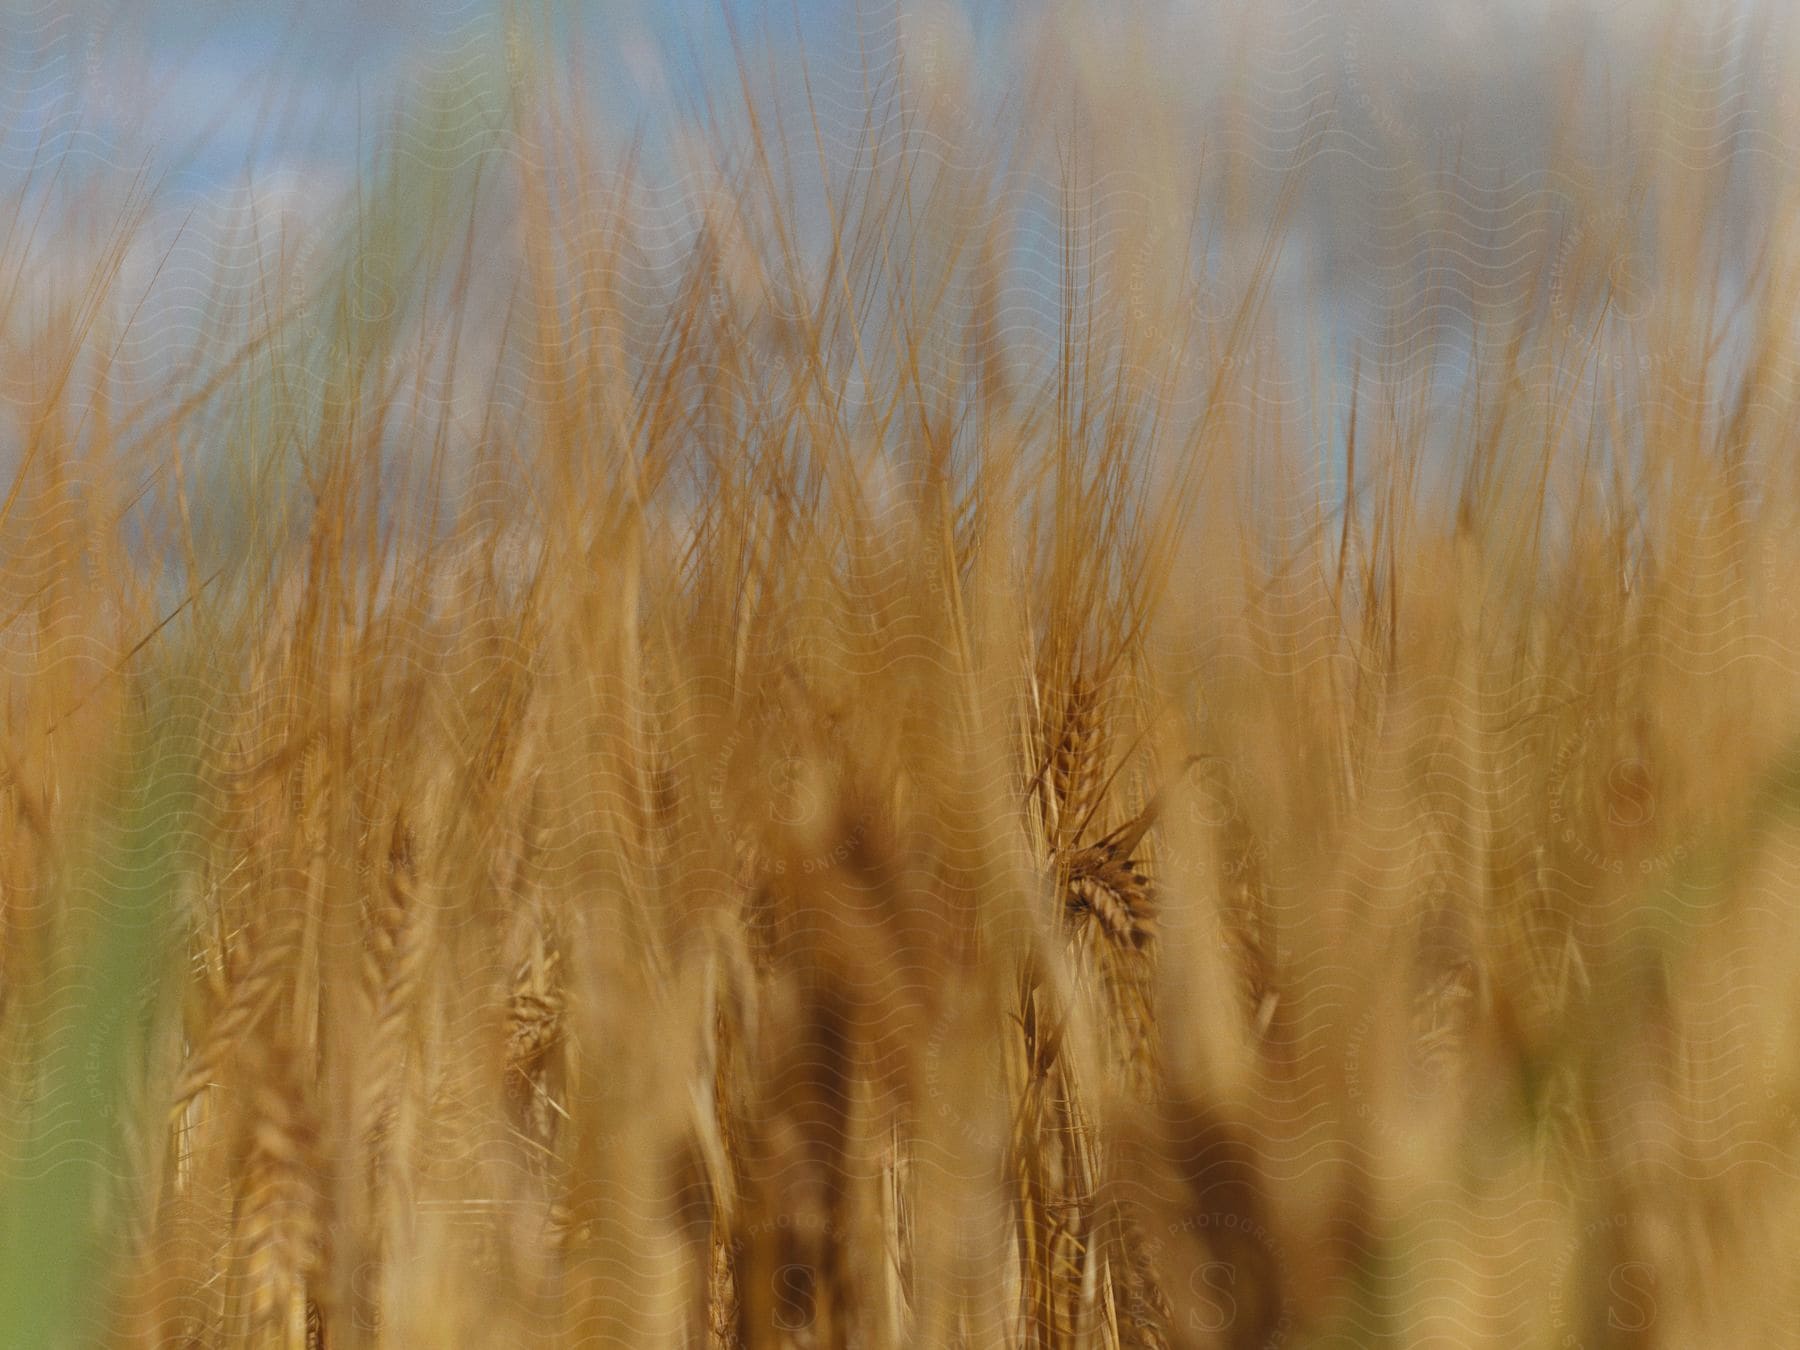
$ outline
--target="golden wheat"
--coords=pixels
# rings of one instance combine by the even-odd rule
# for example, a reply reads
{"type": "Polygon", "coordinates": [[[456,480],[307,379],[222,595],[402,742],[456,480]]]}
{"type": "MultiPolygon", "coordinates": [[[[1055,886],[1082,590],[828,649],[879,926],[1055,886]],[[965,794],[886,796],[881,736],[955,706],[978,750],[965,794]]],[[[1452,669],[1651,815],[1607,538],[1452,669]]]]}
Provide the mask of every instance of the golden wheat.
{"type": "MultiPolygon", "coordinates": [[[[1034,87],[1018,163],[1060,165],[1050,224],[936,145],[957,128],[933,124],[817,186],[822,225],[795,202],[824,129],[778,118],[741,60],[747,132],[705,168],[703,225],[686,254],[625,165],[613,176],[558,82],[511,87],[496,152],[402,137],[336,266],[283,285],[334,302],[261,322],[195,357],[204,389],[139,407],[66,306],[22,349],[21,457],[0,507],[0,1155],[21,1191],[14,1228],[67,1221],[88,1288],[57,1315],[70,1343],[148,1346],[1270,1347],[1793,1344],[1800,1292],[1775,1274],[1800,1251],[1800,1017],[1791,992],[1800,832],[1791,346],[1796,201],[1779,198],[1741,318],[1749,354],[1725,370],[1718,259],[1679,209],[1660,215],[1649,315],[1580,299],[1630,279],[1589,232],[1516,299],[1472,318],[1454,398],[1412,364],[1430,326],[1306,382],[1267,324],[1274,235],[1236,309],[1196,304],[1189,335],[1121,275],[1176,293],[1193,259],[1159,254],[1184,232],[1079,166],[1147,164],[1159,197],[1210,184],[1237,240],[1301,191],[1204,178],[1126,106],[1077,130],[1034,87]],[[146,709],[191,708],[198,785],[164,840],[176,883],[144,900],[107,849],[121,775],[160,787],[159,761],[117,765],[146,709]],[[459,337],[484,324],[473,283],[496,272],[498,336],[437,408],[400,327],[359,311],[353,279],[401,259],[409,322],[459,337]],[[156,978],[112,1007],[83,974],[119,915],[154,918],[156,978]],[[1056,292],[1045,347],[1004,301],[1016,271],[1056,292]],[[1642,364],[1583,345],[1610,321],[1659,353],[1642,364]],[[217,441],[255,467],[210,480],[185,447],[217,441]],[[54,376],[69,351],[95,355],[92,390],[54,376]],[[476,247],[497,194],[508,226],[476,247]]],[[[1663,200],[1704,201],[1713,179],[1672,133],[1638,148],[1663,200]]],[[[1453,175],[1409,188],[1454,211],[1467,185],[1453,175]]]]}

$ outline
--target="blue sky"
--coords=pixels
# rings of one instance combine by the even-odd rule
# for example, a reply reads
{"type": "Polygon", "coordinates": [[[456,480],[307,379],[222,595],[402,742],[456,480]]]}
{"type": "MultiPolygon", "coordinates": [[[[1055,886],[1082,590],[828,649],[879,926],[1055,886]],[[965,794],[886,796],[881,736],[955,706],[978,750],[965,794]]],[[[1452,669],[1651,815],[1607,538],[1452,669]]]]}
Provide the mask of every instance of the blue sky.
{"type": "MultiPolygon", "coordinates": [[[[22,170],[47,132],[49,149],[106,157],[150,151],[176,167],[167,185],[174,191],[202,191],[254,170],[319,160],[348,165],[357,147],[359,107],[365,131],[426,68],[469,69],[499,52],[508,12],[526,30],[570,53],[578,40],[597,115],[621,126],[670,127],[678,105],[701,88],[728,94],[734,87],[730,24],[753,46],[767,46],[782,61],[804,42],[822,81],[845,73],[848,7],[817,0],[759,6],[732,0],[610,0],[605,5],[481,0],[292,0],[288,3],[233,3],[228,0],[7,0],[0,28],[7,55],[0,63],[0,84],[10,116],[1,144],[7,168],[22,170]]],[[[878,35],[891,32],[892,11],[879,2],[862,6],[864,22],[878,35]]],[[[995,3],[975,28],[989,30],[1006,7],[995,3]]]]}
{"type": "MultiPolygon", "coordinates": [[[[178,227],[203,259],[210,229],[228,229],[253,182],[258,205],[286,214],[299,236],[353,181],[359,154],[377,142],[380,121],[428,71],[493,86],[510,12],[525,49],[557,49],[550,60],[580,70],[593,105],[591,131],[619,146],[644,131],[648,175],[670,170],[683,115],[710,93],[729,121],[739,101],[731,27],[792,109],[799,104],[801,46],[822,120],[839,149],[861,129],[863,59],[878,79],[891,78],[903,47],[915,79],[959,65],[985,114],[1051,49],[1054,86],[1104,99],[1134,40],[1119,7],[955,0],[616,0],[587,4],[532,0],[510,6],[475,0],[0,0],[0,175],[17,179],[60,162],[64,180],[119,184],[146,166],[161,184],[152,236],[166,241],[178,227]]],[[[1442,304],[1430,287],[1498,288],[1599,228],[1537,208],[1560,190],[1539,180],[1533,121],[1549,104],[1546,72],[1555,53],[1584,38],[1620,81],[1645,64],[1659,6],[1643,0],[1147,0],[1129,7],[1150,36],[1151,67],[1133,73],[1165,102],[1194,147],[1213,134],[1240,136],[1242,156],[1266,182],[1322,131],[1315,186],[1298,207],[1282,244],[1294,286],[1308,286],[1344,361],[1353,336],[1378,345],[1391,320],[1437,322],[1435,358],[1452,375],[1465,350],[1458,297],[1442,304]],[[1459,155],[1470,167],[1443,221],[1433,222],[1415,205],[1417,170],[1459,155]],[[1221,129],[1212,100],[1229,88],[1247,99],[1249,130],[1221,129]]],[[[1722,97],[1676,130],[1709,150],[1727,142],[1751,169],[1789,148],[1729,120],[1743,111],[1722,97]]],[[[1053,303],[1053,217],[1047,196],[1024,230],[1025,301],[1053,303]]],[[[1740,3],[1715,10],[1736,48],[1754,48],[1753,9],[1740,3]]],[[[1253,229],[1213,240],[1213,259],[1252,258],[1262,241],[1253,229]]],[[[194,268],[168,271],[189,293],[185,316],[204,312],[194,268]]],[[[92,254],[71,247],[70,274],[79,276],[92,254]]],[[[1753,94],[1775,87],[1772,64],[1753,94]]]]}

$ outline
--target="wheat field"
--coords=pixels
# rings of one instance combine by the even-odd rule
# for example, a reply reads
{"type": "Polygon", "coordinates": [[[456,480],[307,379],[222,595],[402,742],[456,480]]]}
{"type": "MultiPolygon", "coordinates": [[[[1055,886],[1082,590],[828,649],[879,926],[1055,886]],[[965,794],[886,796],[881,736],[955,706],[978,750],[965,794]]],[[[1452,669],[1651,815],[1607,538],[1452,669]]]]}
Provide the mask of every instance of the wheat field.
{"type": "Polygon", "coordinates": [[[1617,125],[1573,95],[1526,188],[1486,184],[1446,139],[1412,157],[1386,203],[1404,297],[1333,348],[1334,303],[1285,271],[1284,222],[1331,213],[1332,144],[1355,102],[1312,107],[1276,163],[1249,115],[1197,140],[1130,46],[1031,50],[1004,117],[984,118],[948,43],[907,39],[913,76],[883,83],[891,52],[774,70],[746,30],[660,184],[633,139],[585,118],[580,70],[521,6],[484,54],[496,81],[427,83],[369,126],[370,161],[312,236],[248,210],[159,319],[137,307],[161,267],[150,182],[115,195],[46,161],[7,206],[0,559],[0,1346],[39,1347],[1754,1347],[1800,1340],[1800,460],[1795,454],[1800,182],[1778,154],[1719,151],[1701,94],[1745,77],[1674,11],[1617,125]]]}

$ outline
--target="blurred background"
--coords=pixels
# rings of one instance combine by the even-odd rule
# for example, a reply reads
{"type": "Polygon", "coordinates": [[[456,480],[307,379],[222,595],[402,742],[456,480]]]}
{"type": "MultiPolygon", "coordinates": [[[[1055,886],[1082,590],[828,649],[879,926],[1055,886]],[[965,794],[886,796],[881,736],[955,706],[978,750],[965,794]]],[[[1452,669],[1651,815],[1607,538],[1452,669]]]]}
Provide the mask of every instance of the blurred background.
{"type": "MultiPolygon", "coordinates": [[[[9,0],[0,32],[0,168],[8,187],[83,193],[94,237],[62,229],[30,239],[31,275],[85,277],[130,186],[156,188],[126,268],[153,297],[137,324],[199,322],[181,289],[247,264],[249,238],[296,253],[344,208],[397,109],[428,85],[445,126],[399,128],[400,154],[470,158],[505,117],[508,80],[555,82],[565,106],[586,109],[585,138],[616,151],[666,221],[665,249],[696,227],[712,158],[744,127],[742,74],[785,109],[797,171],[829,174],[928,130],[934,156],[984,158],[1018,218],[1009,319],[1055,310],[1042,274],[1055,271],[1058,180],[1094,187],[1092,210],[1146,227],[1160,250],[1186,238],[1196,274],[1178,321],[1205,329],[1228,326],[1245,277],[1273,239],[1277,293],[1310,302],[1279,307],[1346,365],[1355,340],[1385,344],[1397,330],[1453,378],[1476,313],[1519,301],[1576,307],[1553,287],[1584,249],[1619,250],[1607,336],[1623,342],[1648,308],[1653,242],[1639,237],[1656,204],[1633,192],[1634,160],[1665,154],[1710,174],[1707,199],[1682,202],[1748,241],[1794,167],[1800,99],[1789,79],[1797,16],[1783,4],[1672,5],[1661,0],[1388,0],[1016,5],[1007,0],[749,4],[728,0],[611,3],[300,0],[295,3],[9,0]],[[1092,159],[1068,154],[1075,127],[1092,136],[1092,159]],[[1633,96],[1652,85],[1665,95],[1649,106],[1633,96]],[[1188,234],[1194,212],[1213,226],[1188,234]]],[[[653,290],[662,259],[649,255],[637,280],[653,290]]],[[[815,184],[792,180],[801,208],[815,184]]],[[[537,144],[526,126],[513,155],[537,144]]],[[[1727,271],[1752,265],[1740,249],[1727,271]]]]}
{"type": "MultiPolygon", "coordinates": [[[[1381,0],[1102,4],[718,2],[630,3],[204,3],[11,2],[0,27],[0,178],[16,212],[0,240],[0,266],[15,280],[0,316],[0,369],[29,373],[45,325],[66,319],[100,269],[117,268],[105,300],[110,379],[151,406],[192,396],[191,372],[277,315],[290,369],[341,379],[347,330],[317,286],[331,272],[380,376],[416,383],[422,405],[447,410],[452,455],[478,442],[491,388],[525,405],[530,359],[513,352],[525,179],[539,173],[559,211],[630,221],[607,260],[610,310],[648,351],[701,242],[718,246],[731,302],[772,318],[814,305],[843,204],[914,163],[991,222],[990,287],[950,285],[938,306],[949,326],[981,304],[1023,388],[1051,367],[1062,303],[1072,289],[1125,331],[1171,407],[1277,420],[1314,448],[1319,480],[1341,492],[1355,374],[1377,374],[1432,442],[1454,445],[1476,373],[1526,329],[1535,341],[1521,375],[1581,419],[1584,389],[1709,417],[1753,346],[1746,299],[1786,261],[1769,247],[1796,180],[1800,15],[1783,3],[1698,5],[1649,0],[1381,0]],[[420,241],[468,224],[474,249],[454,367],[434,332],[420,241]],[[786,299],[749,279],[774,250],[776,212],[792,232],[786,299]],[[719,203],[750,194],[769,211],[720,235],[719,203]],[[1674,275],[1707,277],[1707,313],[1690,308],[1674,275]]],[[[880,226],[890,274],[918,285],[955,266],[936,207],[880,226]]],[[[0,467],[13,459],[19,436],[0,411],[0,467]]],[[[591,294],[596,278],[563,278],[562,299],[591,294]]],[[[1791,342],[1760,346],[1786,373],[1791,342]]],[[[862,398],[853,365],[842,379],[848,407],[862,398]]]]}

